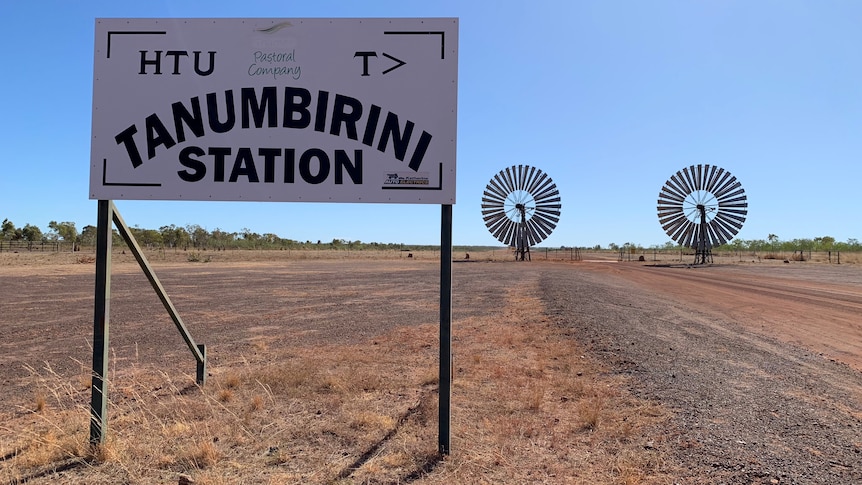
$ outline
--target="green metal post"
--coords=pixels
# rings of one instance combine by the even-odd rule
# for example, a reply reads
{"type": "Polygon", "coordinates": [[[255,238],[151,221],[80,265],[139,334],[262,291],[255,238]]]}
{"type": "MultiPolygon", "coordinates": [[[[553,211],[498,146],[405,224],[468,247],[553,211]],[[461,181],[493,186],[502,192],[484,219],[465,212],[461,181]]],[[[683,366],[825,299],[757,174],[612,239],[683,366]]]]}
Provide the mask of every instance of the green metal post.
{"type": "Polygon", "coordinates": [[[452,205],[442,205],[441,218],[441,264],[440,287],[440,349],[439,372],[439,406],[438,415],[439,421],[438,444],[438,450],[441,455],[450,455],[450,413],[452,376],[451,331],[452,309],[452,205]]]}
{"type": "Polygon", "coordinates": [[[206,381],[207,370],[206,359],[206,348],[205,344],[198,344],[197,347],[199,351],[202,358],[197,361],[196,372],[196,383],[200,385],[204,385],[206,381]]]}
{"type": "Polygon", "coordinates": [[[109,337],[109,316],[112,236],[111,225],[113,206],[112,202],[107,200],[98,200],[98,207],[96,246],[96,268],[95,285],[93,351],[91,398],[90,445],[99,445],[104,442],[107,432],[107,384],[109,337]]]}

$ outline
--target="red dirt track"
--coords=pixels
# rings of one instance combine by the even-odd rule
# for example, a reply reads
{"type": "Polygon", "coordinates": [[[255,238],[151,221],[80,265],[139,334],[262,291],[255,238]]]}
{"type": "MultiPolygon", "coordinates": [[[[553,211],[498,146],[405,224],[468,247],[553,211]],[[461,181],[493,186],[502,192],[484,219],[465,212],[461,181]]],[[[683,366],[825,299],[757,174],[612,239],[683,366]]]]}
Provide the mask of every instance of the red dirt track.
{"type": "Polygon", "coordinates": [[[778,339],[817,352],[862,371],[862,273],[859,268],[853,266],[789,264],[734,265],[694,267],[682,266],[653,266],[631,263],[584,263],[582,267],[591,271],[617,275],[675,301],[687,303],[690,307],[721,314],[751,331],[778,339]]]}

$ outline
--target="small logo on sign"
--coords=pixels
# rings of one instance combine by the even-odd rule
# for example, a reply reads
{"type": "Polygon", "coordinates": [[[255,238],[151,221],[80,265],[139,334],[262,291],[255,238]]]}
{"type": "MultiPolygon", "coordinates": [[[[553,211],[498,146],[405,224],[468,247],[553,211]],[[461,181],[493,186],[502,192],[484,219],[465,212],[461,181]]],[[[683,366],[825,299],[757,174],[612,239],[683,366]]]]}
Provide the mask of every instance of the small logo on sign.
{"type": "Polygon", "coordinates": [[[395,185],[399,186],[422,185],[429,185],[430,181],[427,172],[419,172],[415,173],[411,172],[406,173],[400,172],[389,172],[384,175],[383,186],[391,186],[395,185]]]}

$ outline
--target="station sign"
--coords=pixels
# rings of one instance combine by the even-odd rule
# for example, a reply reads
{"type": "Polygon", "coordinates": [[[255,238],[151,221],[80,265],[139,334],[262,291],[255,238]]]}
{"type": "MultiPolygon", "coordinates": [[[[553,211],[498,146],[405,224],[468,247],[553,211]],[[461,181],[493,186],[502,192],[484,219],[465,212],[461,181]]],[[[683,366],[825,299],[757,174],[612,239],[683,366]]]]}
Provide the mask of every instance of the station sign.
{"type": "Polygon", "coordinates": [[[96,19],[90,181],[90,199],[351,202],[437,204],[455,204],[457,104],[458,18],[336,19],[195,19],[96,19]]]}

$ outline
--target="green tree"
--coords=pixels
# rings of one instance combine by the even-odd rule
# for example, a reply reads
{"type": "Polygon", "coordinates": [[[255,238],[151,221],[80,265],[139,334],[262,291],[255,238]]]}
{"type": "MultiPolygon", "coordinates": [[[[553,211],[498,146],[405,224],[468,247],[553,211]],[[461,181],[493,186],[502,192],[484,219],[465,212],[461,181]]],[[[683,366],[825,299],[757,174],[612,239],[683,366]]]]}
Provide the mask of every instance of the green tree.
{"type": "Polygon", "coordinates": [[[162,242],[165,247],[176,248],[177,244],[176,226],[172,225],[168,226],[163,226],[158,229],[162,235],[162,242]]]}
{"type": "Polygon", "coordinates": [[[817,248],[817,238],[813,239],[801,238],[803,239],[795,239],[789,243],[789,250],[809,250],[807,251],[813,250],[817,248]]]}
{"type": "Polygon", "coordinates": [[[749,250],[750,250],[755,253],[760,250],[762,251],[763,247],[768,243],[764,240],[763,240],[757,239],[759,240],[751,240],[747,241],[749,250]]]}
{"type": "Polygon", "coordinates": [[[176,249],[180,247],[187,248],[190,240],[189,234],[184,228],[175,226],[176,225],[170,224],[172,225],[160,227],[159,231],[161,234],[161,241],[164,246],[176,249]]]}
{"type": "Polygon", "coordinates": [[[2,240],[14,240],[21,239],[22,234],[20,229],[16,229],[14,224],[10,221],[8,219],[4,219],[0,228],[0,234],[2,234],[2,240]]]}
{"type": "Polygon", "coordinates": [[[153,229],[143,229],[138,226],[135,226],[129,229],[140,246],[148,248],[158,247],[162,245],[162,233],[153,229]]]}
{"type": "Polygon", "coordinates": [[[262,235],[262,239],[267,246],[271,248],[280,246],[282,241],[280,237],[273,233],[265,233],[262,235]]]}
{"type": "Polygon", "coordinates": [[[235,239],[235,234],[223,231],[219,228],[215,228],[210,234],[210,238],[213,243],[217,248],[224,249],[230,245],[232,246],[235,239]]]}
{"type": "Polygon", "coordinates": [[[51,221],[47,226],[65,242],[71,243],[71,251],[75,252],[78,233],[74,222],[62,222],[58,223],[55,221],[51,221]]]}
{"type": "Polygon", "coordinates": [[[248,249],[256,249],[261,236],[257,233],[253,232],[247,228],[243,228],[241,234],[244,242],[244,246],[248,249]]]}
{"type": "Polygon", "coordinates": [[[774,234],[769,234],[767,238],[767,239],[771,245],[771,250],[774,254],[775,250],[775,245],[777,240],[778,242],[778,236],[774,234]]]}
{"type": "Polygon", "coordinates": [[[191,238],[189,234],[185,228],[180,227],[176,227],[175,230],[176,245],[186,250],[191,242],[191,238]]]}
{"type": "Polygon", "coordinates": [[[97,227],[92,225],[88,225],[83,228],[79,237],[79,240],[82,246],[89,247],[95,247],[97,238],[97,227]]]}
{"type": "Polygon", "coordinates": [[[186,227],[191,243],[194,248],[206,248],[210,235],[208,231],[199,225],[195,224],[191,224],[186,227]]]}
{"type": "Polygon", "coordinates": [[[23,239],[29,242],[37,242],[41,241],[43,237],[40,229],[36,226],[28,224],[21,229],[23,239]]]}

